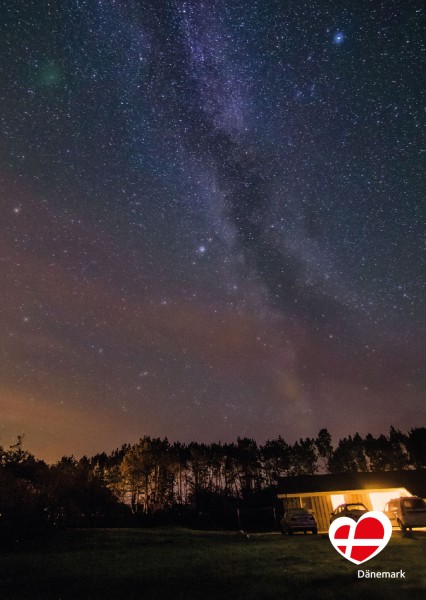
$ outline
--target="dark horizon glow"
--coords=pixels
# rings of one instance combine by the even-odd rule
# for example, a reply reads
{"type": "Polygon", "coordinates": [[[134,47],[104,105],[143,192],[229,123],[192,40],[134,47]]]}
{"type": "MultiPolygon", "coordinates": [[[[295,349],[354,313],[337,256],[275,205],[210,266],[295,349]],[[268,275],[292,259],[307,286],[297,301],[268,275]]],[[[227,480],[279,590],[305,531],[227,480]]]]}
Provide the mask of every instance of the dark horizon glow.
{"type": "Polygon", "coordinates": [[[319,2],[155,0],[65,1],[59,7],[49,2],[12,3],[3,9],[2,36],[4,50],[0,66],[1,198],[0,271],[1,282],[0,445],[8,446],[25,431],[25,448],[45,459],[107,451],[145,435],[183,441],[231,441],[246,435],[260,442],[281,435],[290,442],[327,427],[335,439],[352,433],[387,433],[391,424],[405,431],[426,424],[424,397],[424,170],[422,33],[423,3],[377,4],[369,2],[319,2]]]}

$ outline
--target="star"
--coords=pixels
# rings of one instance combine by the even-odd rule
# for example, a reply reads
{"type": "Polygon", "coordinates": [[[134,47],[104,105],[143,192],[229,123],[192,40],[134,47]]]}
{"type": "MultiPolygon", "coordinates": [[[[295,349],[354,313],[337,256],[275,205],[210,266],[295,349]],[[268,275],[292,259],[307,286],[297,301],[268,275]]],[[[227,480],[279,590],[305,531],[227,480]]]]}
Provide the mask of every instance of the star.
{"type": "Polygon", "coordinates": [[[337,45],[341,45],[345,40],[345,36],[343,32],[339,31],[333,35],[333,43],[337,45]]]}

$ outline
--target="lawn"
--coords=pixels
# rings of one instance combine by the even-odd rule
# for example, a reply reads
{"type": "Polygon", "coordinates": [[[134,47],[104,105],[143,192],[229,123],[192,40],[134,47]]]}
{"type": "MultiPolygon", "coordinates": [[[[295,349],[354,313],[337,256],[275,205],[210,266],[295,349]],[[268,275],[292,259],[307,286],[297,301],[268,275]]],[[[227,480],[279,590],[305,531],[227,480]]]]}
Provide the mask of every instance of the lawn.
{"type": "Polygon", "coordinates": [[[194,531],[182,529],[105,529],[67,531],[47,540],[22,543],[18,549],[0,552],[0,600],[111,600],[156,599],[197,600],[225,598],[251,600],[285,599],[346,600],[364,598],[369,600],[394,598],[415,600],[421,597],[426,587],[426,532],[415,532],[411,538],[394,531],[390,544],[377,556],[359,568],[377,571],[406,571],[406,580],[362,580],[357,578],[357,566],[347,561],[336,552],[325,535],[311,536],[298,535],[291,537],[274,534],[252,534],[249,538],[239,533],[194,531]]]}

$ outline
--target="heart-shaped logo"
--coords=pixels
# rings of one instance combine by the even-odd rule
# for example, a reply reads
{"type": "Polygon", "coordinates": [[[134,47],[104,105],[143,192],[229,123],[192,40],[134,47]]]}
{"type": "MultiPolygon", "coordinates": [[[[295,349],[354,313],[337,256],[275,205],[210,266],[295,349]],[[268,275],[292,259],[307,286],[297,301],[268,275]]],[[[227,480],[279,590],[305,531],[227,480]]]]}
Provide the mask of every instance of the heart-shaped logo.
{"type": "Polygon", "coordinates": [[[338,518],[331,523],[329,530],[329,537],[331,542],[337,551],[348,560],[358,565],[372,558],[382,551],[388,543],[392,533],[392,525],[388,517],[380,511],[371,511],[366,513],[356,522],[350,518],[346,517],[342,517],[338,518]]]}

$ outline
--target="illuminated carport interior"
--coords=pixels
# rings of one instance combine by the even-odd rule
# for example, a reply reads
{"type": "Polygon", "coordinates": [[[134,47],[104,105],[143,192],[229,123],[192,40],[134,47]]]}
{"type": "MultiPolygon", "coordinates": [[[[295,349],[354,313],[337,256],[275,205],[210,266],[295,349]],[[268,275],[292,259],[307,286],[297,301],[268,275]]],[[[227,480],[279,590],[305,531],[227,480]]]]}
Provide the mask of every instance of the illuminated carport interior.
{"type": "Polygon", "coordinates": [[[390,490],[378,492],[370,492],[370,499],[373,509],[379,511],[383,511],[385,504],[390,500],[394,498],[405,497],[413,496],[409,491],[404,488],[399,488],[390,490]]]}
{"type": "Polygon", "coordinates": [[[393,488],[385,490],[377,491],[360,490],[348,492],[340,494],[334,494],[330,495],[331,503],[334,511],[340,504],[350,502],[347,498],[348,496],[352,496],[356,493],[361,495],[366,493],[369,498],[372,510],[379,511],[383,511],[386,503],[390,500],[396,498],[413,496],[404,486],[399,488],[393,488]]]}

